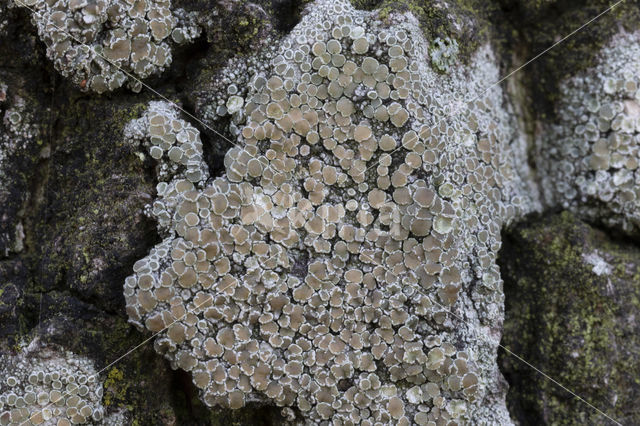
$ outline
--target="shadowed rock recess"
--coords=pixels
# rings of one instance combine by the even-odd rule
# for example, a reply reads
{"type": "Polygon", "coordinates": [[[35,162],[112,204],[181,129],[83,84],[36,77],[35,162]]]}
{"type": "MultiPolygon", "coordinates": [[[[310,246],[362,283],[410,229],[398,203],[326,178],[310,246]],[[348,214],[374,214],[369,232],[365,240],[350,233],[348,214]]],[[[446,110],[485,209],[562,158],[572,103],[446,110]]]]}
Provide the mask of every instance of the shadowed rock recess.
{"type": "Polygon", "coordinates": [[[623,424],[638,424],[638,266],[640,105],[638,5],[624,4],[501,84],[500,77],[609,6],[605,2],[354,0],[10,0],[0,3],[0,425],[312,425],[541,425],[605,424],[611,421],[497,348],[500,342],[623,424]],[[141,80],[166,97],[146,91],[141,80]]]}

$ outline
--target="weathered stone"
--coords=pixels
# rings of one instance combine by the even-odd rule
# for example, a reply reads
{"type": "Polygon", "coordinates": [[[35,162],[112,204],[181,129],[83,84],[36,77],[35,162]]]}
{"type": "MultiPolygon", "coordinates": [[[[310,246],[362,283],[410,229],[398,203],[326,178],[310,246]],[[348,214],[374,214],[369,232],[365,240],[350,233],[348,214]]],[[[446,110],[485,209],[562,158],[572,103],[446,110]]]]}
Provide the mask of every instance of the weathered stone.
{"type": "MultiPolygon", "coordinates": [[[[499,262],[505,284],[506,310],[502,344],[622,424],[639,424],[640,416],[636,408],[640,403],[640,386],[637,379],[640,375],[640,326],[637,320],[640,310],[640,250],[633,242],[616,239],[578,220],[567,211],[517,226],[505,233],[499,262]]],[[[507,400],[512,417],[523,424],[611,424],[610,420],[513,357],[502,351],[500,359],[502,370],[510,384],[507,400]]]]}
{"type": "MultiPolygon", "coordinates": [[[[67,50],[59,30],[36,31],[40,19],[14,1],[0,3],[0,353],[14,355],[36,336],[46,345],[57,344],[102,368],[149,337],[128,326],[121,284],[135,263],[164,236],[143,212],[156,196],[155,185],[177,170],[164,168],[158,145],[148,159],[123,143],[123,125],[158,98],[150,92],[131,95],[125,88],[101,97],[77,89],[105,90],[125,82],[109,65],[93,63],[87,68],[84,54],[67,50]],[[71,84],[57,72],[71,73],[71,84]]],[[[389,75],[404,71],[406,48],[374,49],[378,41],[363,38],[367,21],[354,28],[331,29],[335,38],[354,36],[358,50],[373,58],[365,64],[351,62],[352,44],[329,42],[317,47],[316,63],[305,64],[307,75],[282,76],[270,117],[282,117],[277,129],[305,136],[310,146],[299,152],[309,156],[335,148],[351,136],[316,129],[319,116],[293,120],[286,111],[310,103],[327,114],[340,113],[336,121],[346,128],[355,116],[378,122],[370,134],[393,133],[393,140],[361,140],[365,157],[372,147],[399,148],[369,171],[358,191],[388,186],[360,200],[347,200],[343,211],[353,227],[334,232],[354,244],[363,238],[355,228],[369,226],[384,216],[387,199],[411,211],[391,231],[402,241],[404,231],[421,240],[434,230],[442,236],[457,235],[458,212],[471,221],[480,214],[468,208],[426,218],[422,209],[442,209],[441,201],[467,196],[459,183],[430,172],[420,176],[434,194],[419,192],[418,206],[403,188],[416,184],[407,167],[444,167],[434,153],[455,145],[467,149],[475,145],[486,163],[494,161],[491,138],[462,137],[453,144],[435,145],[420,155],[398,155],[418,147],[419,128],[411,128],[416,111],[407,107],[409,119],[393,103],[403,103],[412,78],[392,80],[389,75]],[[306,79],[305,98],[287,97],[297,79],[306,79]]],[[[513,336],[525,356],[578,393],[625,424],[639,423],[632,412],[637,364],[625,347],[637,352],[634,326],[620,319],[637,311],[634,293],[624,293],[628,283],[636,261],[620,245],[574,220],[566,241],[561,237],[566,225],[547,225],[550,240],[585,262],[564,263],[553,244],[541,251],[552,263],[546,263],[512,241],[538,246],[532,230],[525,239],[518,230],[547,228],[529,219],[512,233],[504,253],[513,253],[511,265],[537,264],[526,283],[543,300],[555,296],[546,306],[507,289],[508,308],[531,313],[518,321],[523,331],[538,327],[542,315],[552,343],[528,330],[522,337],[508,323],[506,337],[513,336]],[[579,357],[568,362],[545,349],[569,343],[579,357]],[[574,243],[593,234],[589,252],[583,258],[574,243]],[[555,287],[531,280],[541,272],[555,287]],[[607,294],[609,278],[615,290],[607,294]],[[544,354],[526,348],[545,348],[544,354]],[[582,315],[587,309],[600,315],[582,315]],[[569,329],[567,343],[560,338],[569,329]]],[[[225,172],[224,156],[240,133],[239,123],[262,120],[261,114],[243,115],[250,98],[268,82],[251,76],[262,71],[267,76],[287,71],[281,67],[263,68],[291,31],[318,4],[304,0],[265,0],[245,1],[172,0],[170,10],[182,23],[198,25],[205,33],[193,44],[174,50],[171,67],[165,50],[156,55],[164,65],[139,63],[135,76],[162,75],[146,81],[161,94],[182,105],[197,117],[183,117],[201,131],[203,157],[213,178],[225,172]]],[[[514,68],[610,6],[606,0],[588,2],[451,0],[443,3],[412,0],[351,0],[355,7],[374,11],[383,26],[394,31],[405,18],[416,22],[425,40],[424,63],[439,69],[428,96],[441,92],[446,78],[456,80],[476,62],[479,48],[490,43],[503,72],[514,68]]],[[[236,392],[229,393],[229,406],[248,405],[240,410],[209,409],[195,396],[209,378],[205,374],[174,371],[149,345],[140,347],[103,372],[105,416],[118,416],[117,424],[283,424],[279,406],[256,405],[236,392]]],[[[578,72],[589,76],[597,58],[622,26],[629,33],[637,29],[638,7],[632,2],[625,2],[501,84],[510,122],[518,121],[528,132],[499,140],[514,147],[550,122],[563,92],[557,88],[578,72]]],[[[479,281],[477,267],[444,267],[438,263],[452,261],[435,250],[426,270],[442,278],[435,301],[456,303],[454,314],[489,325],[481,335],[491,343],[480,349],[483,375],[445,381],[453,393],[476,382],[495,384],[468,422],[480,423],[497,414],[507,424],[503,401],[504,389],[492,350],[499,339],[502,295],[498,281],[479,281]],[[498,286],[489,293],[496,298],[487,311],[485,284],[498,286]],[[464,280],[462,295],[454,283],[464,280]]],[[[52,0],[46,4],[78,12],[67,22],[85,32],[91,45],[106,48],[105,54],[127,67],[154,46],[183,43],[196,35],[171,30],[156,21],[142,31],[152,39],[129,42],[121,31],[130,28],[117,13],[104,24],[105,15],[88,16],[85,3],[103,5],[114,1],[52,0]]],[[[605,423],[603,419],[547,382],[537,381],[510,357],[507,375],[512,382],[511,409],[514,420],[539,424],[605,423]],[[527,419],[520,406],[539,414],[527,419]]],[[[414,412],[420,401],[434,402],[440,385],[420,387],[401,379],[397,396],[375,406],[362,391],[357,397],[372,412],[378,408],[388,411],[391,422],[403,423],[409,415],[418,424],[426,424],[434,412],[414,412]]],[[[426,332],[396,318],[389,319],[382,336],[407,343],[407,351],[398,355],[406,365],[392,371],[395,376],[416,371],[421,358],[412,340],[426,332]]],[[[372,353],[358,361],[364,372],[356,381],[369,394],[385,379],[373,376],[387,343],[365,349],[372,353]]],[[[350,167],[350,153],[335,150],[342,162],[317,171],[318,181],[338,187],[343,182],[342,167],[350,167]]],[[[302,250],[294,253],[288,275],[304,280],[317,256],[302,250]]],[[[355,294],[370,283],[357,262],[345,268],[345,291],[355,294]]],[[[597,215],[585,210],[581,198],[571,209],[582,217],[618,226],[621,217],[602,214],[617,206],[597,205],[597,215]]],[[[535,163],[541,178],[558,169],[529,147],[529,157],[522,148],[515,164],[535,163]]],[[[493,259],[473,249],[475,241],[462,239],[458,254],[470,264],[493,265],[493,259]]],[[[224,346],[207,348],[214,354],[247,337],[247,330],[230,328],[219,335],[224,346]]],[[[606,170],[616,188],[629,186],[632,163],[606,170]]],[[[446,365],[442,350],[424,352],[429,375],[446,365]]],[[[500,228],[468,234],[496,250],[500,228]]],[[[465,327],[441,311],[434,329],[449,328],[453,336],[465,327]]],[[[241,133],[267,144],[274,129],[264,125],[241,133]]],[[[465,402],[437,400],[445,413],[464,417],[465,402]]],[[[189,257],[180,281],[181,291],[190,292],[195,286],[189,257]]],[[[255,159],[246,163],[246,174],[255,180],[265,174],[265,164],[255,159]]],[[[331,226],[316,218],[304,230],[310,235],[333,232],[331,226]]],[[[600,169],[617,164],[614,156],[596,155],[586,164],[600,169]]],[[[264,400],[273,400],[283,389],[258,377],[257,386],[266,385],[264,400]]],[[[319,418],[333,418],[335,406],[315,401],[319,418]]],[[[339,357],[343,342],[319,342],[332,357],[339,357]]],[[[236,273],[237,262],[215,262],[216,271],[236,273]]],[[[615,122],[616,107],[604,106],[596,116],[615,122]]],[[[154,309],[154,300],[143,290],[138,301],[144,309],[154,309]]],[[[628,99],[621,100],[625,115],[636,115],[638,107],[628,99]]],[[[194,358],[180,353],[175,365],[189,369],[194,358]]],[[[356,380],[341,379],[334,385],[343,395],[356,380]]],[[[301,371],[296,360],[286,365],[286,374],[295,378],[301,371]]],[[[482,123],[465,118],[472,135],[481,132],[482,123]]],[[[303,60],[308,52],[289,52],[285,62],[303,60]]],[[[204,176],[199,163],[188,178],[195,183],[204,176]]],[[[273,310],[283,309],[286,301],[279,297],[268,302],[273,310]]],[[[472,186],[493,181],[494,177],[478,174],[472,186]]],[[[225,210],[231,201],[216,200],[213,212],[225,210]]],[[[310,295],[310,287],[300,287],[295,294],[301,300],[310,295]]],[[[317,218],[335,217],[336,211],[319,209],[317,218]]],[[[477,340],[462,336],[455,344],[478,345],[477,340]]],[[[503,101],[478,106],[499,112],[503,101]]],[[[173,162],[189,156],[175,150],[168,155],[173,162]]],[[[268,314],[256,320],[271,333],[268,314]]],[[[499,168],[509,179],[523,170],[499,168]]],[[[498,79],[498,73],[481,79],[486,87],[498,79]]],[[[359,347],[365,340],[359,333],[348,344],[359,347]]],[[[339,259],[349,252],[340,246],[331,258],[339,259]]],[[[594,153],[605,153],[603,143],[593,143],[594,153]]],[[[414,269],[424,266],[409,256],[406,261],[414,269]]],[[[421,310],[411,296],[404,307],[421,310]]],[[[277,279],[275,274],[265,274],[264,281],[270,285],[277,279]]],[[[190,214],[185,220],[192,224],[205,219],[190,214]]],[[[233,239],[251,238],[234,228],[233,239]]],[[[329,200],[334,203],[344,195],[334,190],[329,200]]],[[[428,115],[441,99],[429,99],[428,115]]],[[[279,194],[273,198],[287,206],[287,195],[279,194]]],[[[444,342],[435,338],[425,340],[435,348],[444,342]]],[[[603,98],[611,95],[611,85],[602,87],[603,98]]],[[[318,398],[329,401],[330,393],[317,392],[318,398]]],[[[154,317],[150,329],[155,331],[161,323],[154,317]]],[[[503,265],[512,283],[515,272],[503,265]]],[[[300,401],[299,408],[309,408],[309,401],[300,401]]],[[[338,378],[349,372],[333,369],[338,378]]],[[[301,214],[291,222],[305,221],[301,214]]]]}

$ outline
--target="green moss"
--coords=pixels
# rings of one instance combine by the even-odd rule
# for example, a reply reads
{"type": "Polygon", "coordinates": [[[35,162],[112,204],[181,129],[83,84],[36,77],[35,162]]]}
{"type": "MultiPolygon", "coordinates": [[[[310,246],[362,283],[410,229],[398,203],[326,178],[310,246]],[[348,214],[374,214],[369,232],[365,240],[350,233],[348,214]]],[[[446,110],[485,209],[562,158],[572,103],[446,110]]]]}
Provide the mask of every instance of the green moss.
{"type": "MultiPolygon", "coordinates": [[[[15,67],[29,71],[28,89],[12,83],[11,90],[24,99],[33,115],[33,122],[45,123],[43,131],[32,146],[19,153],[22,161],[14,166],[24,177],[25,184],[17,193],[30,195],[25,211],[26,250],[19,257],[29,270],[28,277],[21,278],[19,288],[24,291],[16,305],[20,309],[6,321],[0,317],[0,329],[9,324],[16,327],[9,342],[2,341],[2,349],[19,346],[40,333],[43,340],[63,345],[66,349],[95,360],[97,369],[103,368],[149,337],[137,331],[127,323],[122,300],[122,283],[131,270],[132,264],[152,247],[157,237],[154,223],[146,219],[141,213],[155,189],[151,161],[140,161],[136,148],[123,143],[122,130],[131,119],[139,117],[153,95],[147,91],[135,95],[123,90],[104,96],[87,96],[70,87],[62,78],[58,78],[58,89],[53,94],[40,83],[48,75],[51,63],[34,62],[34,67],[15,67]],[[49,146],[51,150],[50,159],[41,158],[40,153],[49,146]],[[53,104],[51,115],[46,109],[53,104]]],[[[128,410],[134,424],[145,425],[168,424],[210,424],[212,418],[245,418],[244,425],[263,411],[246,410],[233,415],[204,407],[186,403],[182,406],[173,402],[190,391],[174,384],[174,371],[154,350],[150,342],[133,351],[99,377],[105,381],[105,403],[109,410],[128,410]]],[[[254,42],[259,41],[270,17],[247,17],[243,8],[232,15],[240,24],[236,26],[234,21],[219,26],[216,34],[224,43],[211,43],[210,53],[217,67],[238,52],[250,52],[254,42]]],[[[153,86],[175,102],[179,97],[174,89],[182,75],[161,80],[153,86]]],[[[38,59],[34,46],[22,43],[19,48],[38,59]]],[[[176,58],[173,72],[185,63],[190,66],[196,64],[176,58]]],[[[5,52],[11,43],[0,44],[0,50],[5,52]]],[[[37,44],[38,48],[44,57],[44,46],[37,44]]],[[[248,5],[248,10],[259,11],[254,5],[248,5]]],[[[7,275],[0,273],[4,285],[7,275]]],[[[223,20],[231,15],[222,13],[223,20]]]]}
{"type": "Polygon", "coordinates": [[[456,40],[460,47],[460,59],[465,64],[480,45],[498,38],[498,33],[492,29],[496,26],[491,24],[499,10],[498,6],[492,2],[487,3],[479,0],[458,0],[446,3],[428,2],[417,0],[350,0],[356,9],[367,10],[377,10],[378,18],[384,21],[388,21],[394,13],[401,13],[410,12],[418,19],[427,41],[431,42],[437,38],[445,39],[450,38],[456,40]]]}
{"type": "MultiPolygon", "coordinates": [[[[506,311],[503,340],[504,345],[576,393],[619,420],[626,419],[628,424],[640,422],[640,416],[625,408],[634,405],[632,388],[640,372],[640,364],[637,358],[640,348],[640,340],[635,326],[626,320],[637,306],[635,301],[640,293],[638,274],[640,267],[640,251],[627,243],[616,241],[565,213],[537,221],[530,225],[521,225],[506,234],[500,262],[505,285],[506,311]],[[611,275],[596,275],[584,256],[595,252],[613,267],[611,275]]],[[[525,424],[603,424],[604,417],[515,359],[503,353],[500,360],[512,385],[507,400],[512,414],[525,424]]]]}
{"type": "MultiPolygon", "coordinates": [[[[231,8],[220,5],[213,6],[220,8],[217,15],[218,19],[215,23],[213,19],[206,29],[207,38],[210,43],[210,48],[216,56],[222,58],[237,54],[247,54],[251,53],[256,44],[259,44],[264,35],[270,31],[271,26],[269,21],[274,16],[264,15],[258,9],[247,2],[238,2],[231,8]]],[[[208,9],[213,7],[207,3],[200,7],[208,9]]],[[[268,7],[266,11],[271,11],[268,7]]]]}
{"type": "Polygon", "coordinates": [[[143,102],[137,102],[126,108],[119,109],[115,111],[112,118],[115,125],[122,128],[130,122],[131,120],[139,118],[147,108],[148,104],[143,102]]]}
{"type": "Polygon", "coordinates": [[[104,382],[104,392],[103,403],[105,407],[110,407],[115,401],[120,402],[125,401],[128,388],[128,384],[124,380],[124,375],[122,371],[115,367],[113,367],[108,371],[107,376],[104,382]]]}

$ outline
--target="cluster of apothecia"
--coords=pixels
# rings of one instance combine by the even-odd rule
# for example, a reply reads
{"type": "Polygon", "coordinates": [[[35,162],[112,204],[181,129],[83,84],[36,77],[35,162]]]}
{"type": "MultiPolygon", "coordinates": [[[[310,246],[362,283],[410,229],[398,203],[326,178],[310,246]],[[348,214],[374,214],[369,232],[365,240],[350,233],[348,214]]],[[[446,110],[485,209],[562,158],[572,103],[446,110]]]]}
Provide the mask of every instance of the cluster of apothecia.
{"type": "MultiPolygon", "coordinates": [[[[124,291],[130,322],[159,334],[154,347],[177,367],[190,372],[205,404],[239,408],[252,401],[271,401],[291,416],[296,407],[308,423],[361,424],[464,424],[480,406],[487,407],[486,394],[496,387],[495,340],[479,330],[497,325],[502,317],[502,284],[496,262],[502,224],[533,208],[524,178],[528,169],[498,88],[468,105],[460,115],[450,115],[450,104],[469,91],[474,94],[498,75],[488,49],[480,50],[474,64],[444,75],[423,62],[427,46],[413,18],[398,16],[389,30],[370,13],[355,11],[347,1],[317,1],[264,68],[251,78],[248,96],[230,101],[239,126],[238,143],[226,153],[223,176],[209,177],[198,132],[168,103],[152,102],[144,116],[128,125],[128,139],[143,143],[160,165],[158,196],[151,209],[165,239],[134,265],[134,274],[126,280],[124,291]],[[460,321],[447,312],[464,303],[467,321],[460,321]]],[[[503,401],[492,416],[507,419],[503,401]]]]}

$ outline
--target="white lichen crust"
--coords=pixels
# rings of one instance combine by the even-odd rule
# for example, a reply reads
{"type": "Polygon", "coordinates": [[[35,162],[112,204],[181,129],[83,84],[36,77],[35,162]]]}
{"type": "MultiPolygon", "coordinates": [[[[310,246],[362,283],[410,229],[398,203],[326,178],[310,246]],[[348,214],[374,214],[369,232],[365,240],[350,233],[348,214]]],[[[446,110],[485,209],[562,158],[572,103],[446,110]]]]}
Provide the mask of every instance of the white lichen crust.
{"type": "Polygon", "coordinates": [[[104,412],[101,402],[103,390],[96,373],[92,361],[58,349],[42,345],[36,340],[15,356],[0,356],[0,421],[0,425],[20,425],[69,426],[73,424],[102,424],[104,412]]]}
{"type": "Polygon", "coordinates": [[[433,67],[442,72],[448,72],[457,60],[457,56],[459,51],[459,48],[456,40],[449,38],[442,39],[438,37],[430,45],[430,52],[431,63],[433,67]]]}
{"type": "Polygon", "coordinates": [[[117,89],[126,83],[136,92],[143,86],[131,76],[141,79],[160,72],[169,66],[172,60],[170,43],[186,43],[199,36],[200,30],[192,21],[191,17],[182,11],[170,11],[171,0],[12,0],[15,5],[29,8],[32,12],[32,19],[38,30],[38,34],[47,47],[47,55],[61,74],[69,78],[82,89],[89,89],[99,93],[117,89]]]}
{"type": "MultiPolygon", "coordinates": [[[[15,166],[11,160],[30,148],[41,134],[40,125],[34,120],[32,112],[24,99],[15,95],[9,95],[10,90],[6,84],[0,81],[0,106],[4,106],[5,102],[10,105],[1,116],[0,129],[0,204],[6,206],[11,196],[12,184],[15,178],[15,166]],[[10,96],[10,102],[6,102],[10,96]]],[[[0,257],[8,256],[10,252],[18,253],[24,249],[24,232],[22,223],[18,221],[14,226],[9,228],[7,232],[0,232],[0,257]]]]}
{"type": "Polygon", "coordinates": [[[6,30],[8,25],[7,12],[8,8],[7,4],[3,2],[0,6],[0,36],[2,36],[6,35],[6,30]]]}
{"type": "Polygon", "coordinates": [[[297,408],[307,423],[429,425],[474,423],[510,424],[495,358],[503,315],[502,283],[496,262],[501,226],[532,208],[522,141],[517,136],[500,89],[494,88],[477,101],[463,104],[460,114],[449,115],[462,98],[479,94],[486,84],[497,79],[497,70],[489,48],[479,50],[468,68],[452,68],[447,76],[429,68],[427,44],[412,16],[394,16],[386,29],[374,13],[355,11],[348,1],[316,1],[266,67],[266,74],[253,76],[249,96],[230,105],[240,131],[236,145],[226,153],[224,175],[209,179],[198,131],[182,119],[169,104],[156,102],[126,129],[131,140],[143,142],[160,165],[158,195],[151,210],[165,239],[134,265],[134,274],[125,281],[124,294],[131,323],[159,334],[154,347],[176,367],[190,372],[205,404],[238,408],[253,400],[283,406],[285,415],[297,408]]]}
{"type": "Polygon", "coordinates": [[[540,140],[538,157],[541,170],[542,182],[546,202],[572,211],[583,218],[637,233],[640,223],[640,126],[640,31],[632,34],[623,33],[614,37],[610,44],[602,49],[596,66],[582,72],[561,84],[558,104],[556,108],[557,121],[546,127],[540,140]]]}

